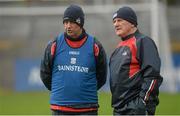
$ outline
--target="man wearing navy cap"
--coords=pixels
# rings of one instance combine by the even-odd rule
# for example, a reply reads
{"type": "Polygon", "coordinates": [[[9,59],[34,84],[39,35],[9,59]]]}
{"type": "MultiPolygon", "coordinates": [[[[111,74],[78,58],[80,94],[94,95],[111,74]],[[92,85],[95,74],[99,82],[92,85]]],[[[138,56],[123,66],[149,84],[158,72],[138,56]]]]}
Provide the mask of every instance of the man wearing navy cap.
{"type": "Polygon", "coordinates": [[[156,107],[159,102],[158,96],[159,92],[159,88],[161,84],[163,79],[160,74],[160,68],[161,64],[160,59],[157,48],[153,40],[147,36],[140,33],[137,28],[138,23],[137,21],[137,17],[133,9],[129,7],[122,7],[115,12],[113,16],[113,23],[115,30],[116,35],[120,36],[122,41],[117,45],[117,47],[110,57],[110,87],[112,95],[112,106],[114,109],[113,113],[116,115],[154,115],[156,107]]]}
{"type": "Polygon", "coordinates": [[[97,91],[105,84],[106,80],[107,68],[106,55],[104,49],[101,44],[96,38],[91,35],[86,33],[85,29],[83,28],[84,22],[84,14],[82,8],[76,5],[71,5],[64,11],[63,21],[65,32],[58,35],[54,41],[50,42],[45,50],[44,57],[41,62],[41,71],[40,69],[41,78],[44,84],[51,93],[50,99],[51,109],[53,115],[72,115],[70,114],[79,115],[97,115],[99,105],[98,104],[98,100],[97,91]]]}

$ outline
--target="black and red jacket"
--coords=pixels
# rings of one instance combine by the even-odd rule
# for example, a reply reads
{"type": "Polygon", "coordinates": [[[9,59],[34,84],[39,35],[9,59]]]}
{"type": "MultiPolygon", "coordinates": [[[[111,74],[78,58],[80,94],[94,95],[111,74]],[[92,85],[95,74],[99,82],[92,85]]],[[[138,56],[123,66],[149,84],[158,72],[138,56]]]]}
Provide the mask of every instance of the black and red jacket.
{"type": "Polygon", "coordinates": [[[111,56],[110,61],[110,87],[112,94],[112,106],[115,108],[119,108],[121,107],[136,97],[139,97],[143,99],[147,104],[150,103],[157,105],[159,102],[158,97],[159,91],[159,87],[161,84],[163,79],[160,75],[160,66],[161,64],[159,56],[156,45],[152,39],[136,31],[135,33],[127,36],[128,37],[123,38],[111,56]]]}

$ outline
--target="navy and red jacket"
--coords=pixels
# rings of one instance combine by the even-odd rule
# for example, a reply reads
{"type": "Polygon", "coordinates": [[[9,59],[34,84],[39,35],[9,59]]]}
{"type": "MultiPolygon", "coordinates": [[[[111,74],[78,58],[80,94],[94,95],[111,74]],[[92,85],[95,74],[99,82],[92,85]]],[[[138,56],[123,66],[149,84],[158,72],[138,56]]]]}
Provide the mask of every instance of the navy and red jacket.
{"type": "Polygon", "coordinates": [[[160,74],[160,69],[161,63],[157,48],[153,40],[150,38],[142,34],[137,30],[134,34],[128,35],[127,37],[123,38],[115,50],[112,54],[110,58],[110,89],[112,93],[112,107],[117,108],[123,107],[126,104],[133,99],[137,97],[138,97],[142,98],[145,102],[147,104],[152,104],[157,105],[159,102],[158,97],[159,91],[159,87],[161,84],[163,79],[160,74]]]}

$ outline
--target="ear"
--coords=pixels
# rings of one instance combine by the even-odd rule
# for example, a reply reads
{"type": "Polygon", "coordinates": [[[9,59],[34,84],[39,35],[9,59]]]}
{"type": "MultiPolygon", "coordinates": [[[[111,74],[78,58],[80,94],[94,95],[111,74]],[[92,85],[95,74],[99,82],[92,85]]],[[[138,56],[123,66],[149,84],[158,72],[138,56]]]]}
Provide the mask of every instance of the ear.
{"type": "Polygon", "coordinates": [[[131,28],[134,28],[135,26],[135,25],[131,23],[131,28]]]}

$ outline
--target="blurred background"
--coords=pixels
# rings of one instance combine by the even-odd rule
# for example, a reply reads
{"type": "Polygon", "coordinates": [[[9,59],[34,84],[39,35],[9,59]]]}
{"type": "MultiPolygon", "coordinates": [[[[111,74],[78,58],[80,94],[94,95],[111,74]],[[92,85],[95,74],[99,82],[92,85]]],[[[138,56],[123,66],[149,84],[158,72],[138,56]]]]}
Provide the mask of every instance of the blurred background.
{"type": "MultiPolygon", "coordinates": [[[[126,5],[131,7],[136,11],[138,18],[138,27],[141,32],[151,37],[157,44],[162,62],[161,74],[164,78],[164,81],[160,89],[160,103],[155,114],[180,114],[179,108],[180,106],[180,50],[180,6],[180,0],[0,0],[0,115],[10,114],[22,114],[26,115],[33,114],[51,114],[49,107],[49,93],[40,80],[39,71],[40,61],[43,56],[45,47],[50,40],[55,38],[59,33],[64,31],[62,18],[65,8],[71,4],[76,4],[81,6],[85,13],[85,23],[84,27],[89,34],[95,35],[105,48],[108,59],[120,40],[120,38],[115,35],[112,22],[112,14],[119,8],[126,5]]],[[[111,95],[109,91],[109,79],[107,79],[107,83],[99,92],[100,109],[98,114],[112,114],[111,103],[111,95]]]]}

